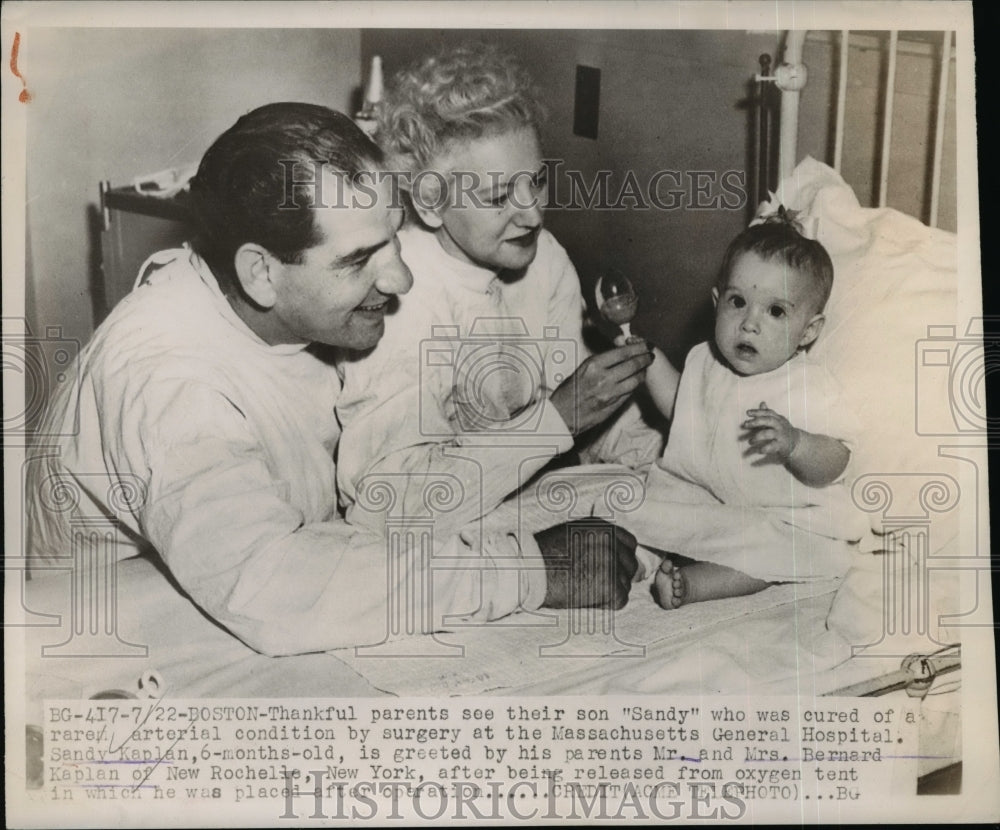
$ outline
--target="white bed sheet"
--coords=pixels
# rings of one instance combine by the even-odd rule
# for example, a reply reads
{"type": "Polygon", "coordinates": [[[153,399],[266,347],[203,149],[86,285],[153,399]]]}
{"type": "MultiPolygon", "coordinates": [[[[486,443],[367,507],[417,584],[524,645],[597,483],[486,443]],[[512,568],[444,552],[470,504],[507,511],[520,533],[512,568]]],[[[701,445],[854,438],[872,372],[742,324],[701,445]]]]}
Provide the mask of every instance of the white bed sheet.
{"type": "Polygon", "coordinates": [[[388,649],[396,656],[367,656],[348,649],[322,654],[275,658],[259,655],[208,619],[145,558],[121,562],[118,640],[148,648],[147,656],[109,656],[119,646],[109,636],[89,641],[71,633],[73,608],[69,574],[28,582],[25,597],[31,612],[59,615],[60,625],[24,629],[29,696],[38,699],[48,696],[88,697],[109,689],[134,690],[138,676],[155,669],[166,683],[166,694],[175,697],[330,697],[393,695],[425,695],[606,692],[611,693],[715,692],[734,693],[807,668],[813,672],[831,667],[847,658],[847,644],[826,630],[824,622],[833,594],[834,582],[777,586],[758,595],[664,611],[655,605],[645,583],[636,586],[629,606],[610,617],[603,612],[580,612],[578,632],[566,639],[571,612],[545,613],[533,618],[515,617],[510,624],[451,630],[437,635],[436,642],[463,647],[462,656],[431,657],[425,637],[397,640],[388,649]],[[602,624],[613,618],[615,638],[586,633],[587,620],[602,624]],[[62,656],[50,650],[67,642],[64,651],[104,650],[105,655],[62,656]],[[747,635],[765,646],[751,653],[747,635]],[[795,653],[788,646],[790,631],[799,643],[795,653]]]}

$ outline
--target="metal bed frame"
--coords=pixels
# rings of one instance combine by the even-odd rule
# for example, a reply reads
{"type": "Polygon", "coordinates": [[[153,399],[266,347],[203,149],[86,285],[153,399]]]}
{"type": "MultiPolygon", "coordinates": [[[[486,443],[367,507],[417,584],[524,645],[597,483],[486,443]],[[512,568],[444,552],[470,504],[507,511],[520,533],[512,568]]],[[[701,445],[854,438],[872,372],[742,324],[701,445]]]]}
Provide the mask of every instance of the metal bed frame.
{"type": "MultiPolygon", "coordinates": [[[[754,191],[758,202],[767,198],[767,191],[792,172],[798,160],[797,150],[800,94],[809,79],[807,69],[802,60],[807,30],[788,30],[785,36],[782,62],[771,71],[771,56],[761,55],[760,71],[755,74],[754,140],[756,173],[754,191]],[[777,167],[777,182],[773,176],[774,167],[773,130],[775,101],[774,88],[779,92],[777,167]]],[[[934,100],[934,145],[931,166],[931,187],[927,225],[937,227],[939,209],[947,96],[954,32],[942,32],[937,90],[934,100]]],[[[876,206],[884,207],[887,203],[897,60],[900,38],[899,31],[890,31],[885,45],[887,65],[882,93],[885,104],[882,116],[880,148],[878,158],[879,171],[876,206]]],[[[832,166],[837,172],[841,172],[845,138],[846,104],[851,32],[843,29],[839,34],[838,78],[832,166]]]]}

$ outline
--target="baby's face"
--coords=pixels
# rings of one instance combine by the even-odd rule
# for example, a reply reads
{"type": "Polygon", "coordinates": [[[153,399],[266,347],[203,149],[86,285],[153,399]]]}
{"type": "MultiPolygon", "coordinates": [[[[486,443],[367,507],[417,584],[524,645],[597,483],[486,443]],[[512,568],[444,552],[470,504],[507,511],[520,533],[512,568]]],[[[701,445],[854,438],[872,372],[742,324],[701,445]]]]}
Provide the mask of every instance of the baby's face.
{"type": "Polygon", "coordinates": [[[752,252],[744,252],[733,262],[727,285],[723,290],[712,289],[716,305],[715,340],[718,350],[734,371],[741,375],[753,375],[768,372],[782,365],[801,348],[815,340],[822,326],[823,316],[818,311],[819,293],[811,278],[777,260],[766,260],[752,252]]]}

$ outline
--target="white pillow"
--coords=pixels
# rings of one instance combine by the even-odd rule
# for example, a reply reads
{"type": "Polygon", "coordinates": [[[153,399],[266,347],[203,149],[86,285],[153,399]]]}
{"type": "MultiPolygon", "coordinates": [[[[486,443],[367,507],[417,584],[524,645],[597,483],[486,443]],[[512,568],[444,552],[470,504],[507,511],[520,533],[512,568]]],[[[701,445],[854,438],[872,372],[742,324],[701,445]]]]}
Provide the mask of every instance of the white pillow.
{"type": "Polygon", "coordinates": [[[872,530],[879,531],[905,517],[934,519],[935,549],[957,530],[957,461],[939,456],[938,446],[974,431],[971,426],[980,416],[985,428],[985,399],[976,399],[975,340],[964,337],[970,321],[957,321],[958,276],[956,234],[933,229],[891,208],[861,208],[851,188],[829,167],[807,157],[779,187],[777,197],[787,208],[800,211],[799,217],[829,252],[836,269],[832,294],[826,308],[826,325],[810,353],[827,366],[844,389],[846,403],[858,417],[864,430],[849,470],[855,501],[870,513],[872,530]],[[949,370],[957,363],[967,376],[961,380],[949,370]],[[936,334],[951,331],[954,335],[928,340],[929,328],[936,334]]]}

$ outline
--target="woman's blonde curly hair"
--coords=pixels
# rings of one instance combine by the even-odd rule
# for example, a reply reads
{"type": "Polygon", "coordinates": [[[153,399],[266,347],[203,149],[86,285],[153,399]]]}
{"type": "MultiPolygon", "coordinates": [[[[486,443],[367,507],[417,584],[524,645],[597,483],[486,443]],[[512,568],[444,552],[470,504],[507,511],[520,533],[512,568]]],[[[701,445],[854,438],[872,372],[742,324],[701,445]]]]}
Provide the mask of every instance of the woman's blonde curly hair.
{"type": "Polygon", "coordinates": [[[537,129],[545,114],[531,78],[513,57],[488,44],[467,44],[444,50],[399,72],[391,83],[380,111],[378,139],[395,169],[416,173],[426,170],[434,158],[453,141],[478,138],[524,127],[537,129]]]}

